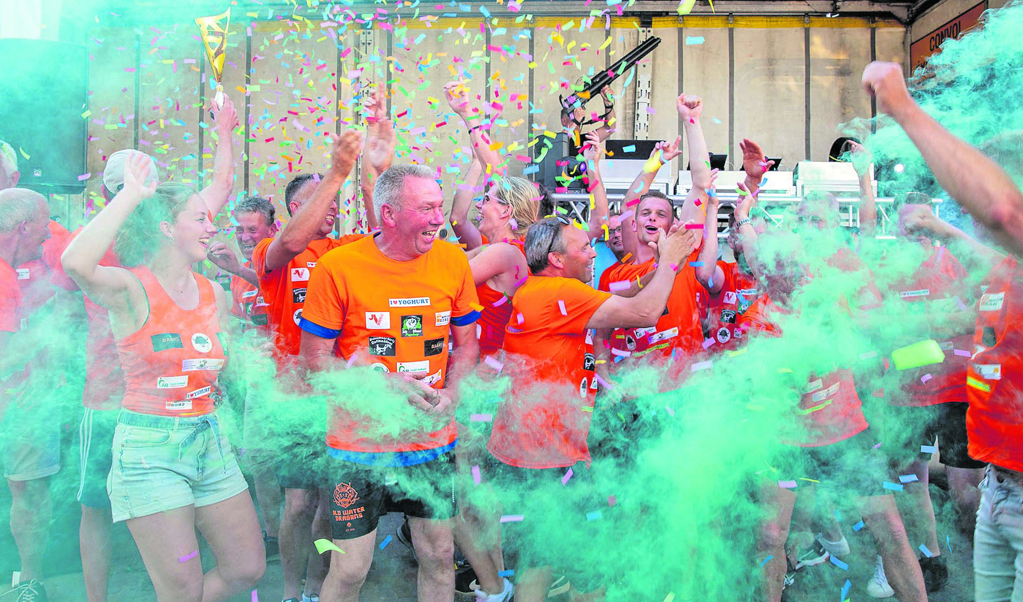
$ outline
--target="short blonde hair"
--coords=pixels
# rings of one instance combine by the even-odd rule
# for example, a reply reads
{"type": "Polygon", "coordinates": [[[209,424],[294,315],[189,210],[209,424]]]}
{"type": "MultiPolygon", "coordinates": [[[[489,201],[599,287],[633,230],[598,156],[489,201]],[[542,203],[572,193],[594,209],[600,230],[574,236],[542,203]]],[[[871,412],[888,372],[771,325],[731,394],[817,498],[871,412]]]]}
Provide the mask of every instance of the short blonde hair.
{"type": "Polygon", "coordinates": [[[507,177],[494,184],[494,193],[499,203],[512,207],[512,229],[521,235],[525,233],[528,228],[538,220],[541,195],[537,188],[528,180],[518,177],[507,177]]]}

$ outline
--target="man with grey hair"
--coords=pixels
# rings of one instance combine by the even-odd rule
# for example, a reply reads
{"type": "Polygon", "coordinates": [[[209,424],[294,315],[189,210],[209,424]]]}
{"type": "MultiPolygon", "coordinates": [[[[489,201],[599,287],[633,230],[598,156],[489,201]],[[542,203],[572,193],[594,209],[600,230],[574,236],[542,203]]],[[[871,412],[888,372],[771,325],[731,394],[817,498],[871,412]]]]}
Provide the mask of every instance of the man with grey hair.
{"type": "Polygon", "coordinates": [[[331,409],[326,440],[331,461],[331,514],[335,546],[344,547],[345,555],[334,553],[321,594],[324,600],[356,602],[372,562],[379,519],[391,510],[408,514],[413,545],[419,562],[418,593],[421,602],[449,602],[454,598],[453,528],[451,519],[457,514],[454,453],[458,438],[454,416],[458,383],[473,369],[480,355],[474,325],[480,314],[474,280],[465,254],[458,246],[435,238],[445,221],[443,195],[434,171],[425,166],[397,165],[383,172],[375,183],[374,196],[380,232],[323,255],[312,277],[302,320],[301,360],[311,379],[316,372],[357,369],[373,380],[372,371],[382,373],[388,387],[412,404],[412,412],[396,415],[383,404],[364,399],[339,400],[331,409]],[[345,361],[335,361],[331,351],[336,347],[345,361]],[[449,364],[449,336],[455,347],[449,364]]]}
{"type": "Polygon", "coordinates": [[[42,258],[43,244],[49,237],[48,210],[44,197],[30,190],[11,188],[0,191],[0,421],[4,475],[12,495],[10,526],[20,555],[22,583],[18,585],[19,599],[47,600],[41,581],[43,569],[42,565],[51,513],[49,478],[59,471],[59,431],[54,427],[55,438],[37,428],[39,408],[33,412],[31,396],[11,393],[18,390],[28,377],[26,358],[31,357],[39,342],[17,334],[24,329],[28,316],[24,308],[16,270],[12,267],[42,258]]]}
{"type": "Polygon", "coordinates": [[[11,145],[4,141],[0,140],[0,190],[16,187],[20,177],[20,173],[18,169],[17,157],[14,150],[11,145]]]}
{"type": "MultiPolygon", "coordinates": [[[[597,389],[612,385],[597,375],[592,329],[653,327],[665,310],[677,272],[696,246],[696,234],[691,230],[674,227],[669,235],[662,230],[656,242],[660,260],[652,279],[633,297],[617,296],[590,287],[592,261],[596,256],[586,232],[578,225],[558,216],[541,220],[530,227],[523,246],[532,276],[518,289],[512,300],[512,315],[517,317],[509,323],[504,343],[504,373],[512,376],[511,396],[499,405],[487,450],[502,464],[500,478],[507,483],[506,490],[523,494],[530,488],[542,487],[545,480],[561,479],[569,467],[573,470],[575,487],[565,489],[567,495],[580,491],[580,483],[590,483],[590,456],[587,440],[597,389]]],[[[569,559],[534,560],[531,567],[521,566],[517,567],[516,600],[523,602],[542,602],[551,584],[552,571],[538,566],[544,564],[583,568],[569,559]]],[[[596,500],[584,500],[577,493],[556,501],[557,508],[546,507],[551,501],[543,501],[532,511],[553,514],[566,506],[598,507],[596,500]]],[[[569,576],[573,584],[583,591],[592,591],[600,587],[599,574],[569,576]]],[[[541,551],[550,547],[543,541],[533,541],[529,548],[541,551]]]]}

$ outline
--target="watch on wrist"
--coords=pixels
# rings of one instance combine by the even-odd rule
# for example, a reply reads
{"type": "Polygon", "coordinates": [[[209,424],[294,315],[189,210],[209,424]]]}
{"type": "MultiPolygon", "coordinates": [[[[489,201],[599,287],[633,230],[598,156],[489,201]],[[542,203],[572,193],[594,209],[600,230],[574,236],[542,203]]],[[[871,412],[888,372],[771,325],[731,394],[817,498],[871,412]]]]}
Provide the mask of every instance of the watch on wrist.
{"type": "Polygon", "coordinates": [[[741,219],[737,222],[737,228],[742,226],[745,225],[751,224],[751,219],[748,217],[741,219]]]}

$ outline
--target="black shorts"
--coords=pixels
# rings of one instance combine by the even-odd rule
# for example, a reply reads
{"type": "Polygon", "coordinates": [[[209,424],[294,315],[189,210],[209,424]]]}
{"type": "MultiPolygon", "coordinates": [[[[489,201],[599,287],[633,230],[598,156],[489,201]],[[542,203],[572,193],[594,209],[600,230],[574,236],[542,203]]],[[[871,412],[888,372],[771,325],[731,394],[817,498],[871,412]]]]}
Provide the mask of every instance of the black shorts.
{"type": "Polygon", "coordinates": [[[947,466],[966,469],[983,469],[987,464],[972,459],[968,453],[968,440],[966,424],[967,403],[953,402],[927,406],[888,406],[885,412],[884,430],[887,438],[892,440],[899,454],[889,453],[904,466],[915,458],[930,459],[931,454],[922,451],[923,446],[932,446],[937,438],[941,463],[947,466]]]}
{"type": "Polygon", "coordinates": [[[288,489],[317,490],[328,480],[332,478],[327,470],[329,459],[326,454],[326,446],[323,438],[305,440],[297,443],[285,444],[275,450],[264,452],[268,455],[273,453],[273,469],[281,487],[288,489]]]}
{"type": "Polygon", "coordinates": [[[816,483],[823,490],[865,497],[885,494],[884,482],[890,478],[884,453],[876,446],[877,440],[869,429],[847,439],[830,445],[815,447],[786,447],[778,459],[778,473],[764,473],[781,482],[796,482],[795,492],[801,487],[816,483]]]}
{"type": "Polygon", "coordinates": [[[331,485],[331,518],[333,539],[340,540],[354,539],[371,533],[377,528],[380,518],[388,512],[401,512],[411,517],[439,520],[450,519],[458,514],[455,481],[455,454],[451,451],[422,464],[403,467],[373,467],[335,459],[330,459],[331,485]]]}

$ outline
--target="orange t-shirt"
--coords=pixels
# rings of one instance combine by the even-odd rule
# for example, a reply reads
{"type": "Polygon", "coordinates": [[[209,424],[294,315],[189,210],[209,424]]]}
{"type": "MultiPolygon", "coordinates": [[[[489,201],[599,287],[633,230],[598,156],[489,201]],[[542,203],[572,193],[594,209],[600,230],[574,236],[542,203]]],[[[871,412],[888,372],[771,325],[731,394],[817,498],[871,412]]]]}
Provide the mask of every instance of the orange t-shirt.
{"type": "Polygon", "coordinates": [[[591,331],[586,326],[593,314],[611,295],[572,278],[531,276],[517,291],[512,301],[514,318],[509,322],[504,343],[505,371],[513,380],[512,393],[498,407],[488,448],[492,455],[503,463],[524,468],[552,468],[570,466],[579,461],[590,461],[587,439],[598,385],[596,374],[591,331]]]}
{"type": "MultiPolygon", "coordinates": [[[[868,428],[868,424],[862,411],[861,402],[856,391],[853,375],[850,369],[837,368],[822,376],[812,375],[802,393],[798,406],[794,411],[797,419],[789,430],[781,435],[784,444],[802,447],[819,447],[834,444],[850,438],[868,428]]],[[[739,327],[745,330],[750,336],[757,335],[776,337],[782,336],[782,330],[774,320],[778,314],[792,314],[771,301],[768,295],[764,294],[739,317],[739,327]]]]}
{"type": "MultiPolygon", "coordinates": [[[[259,331],[264,332],[268,330],[267,309],[268,305],[264,300],[263,296],[259,294],[259,289],[241,277],[232,276],[230,286],[232,301],[231,315],[244,321],[247,327],[253,324],[259,331]]],[[[244,267],[251,267],[251,263],[247,262],[244,267]]]]}
{"type": "Polygon", "coordinates": [[[364,234],[350,234],[337,239],[325,238],[312,241],[304,251],[295,257],[283,268],[271,271],[266,270],[266,251],[274,239],[270,238],[260,241],[254,249],[251,262],[260,284],[260,293],[268,305],[267,312],[269,329],[275,344],[275,358],[279,370],[292,363],[299,352],[300,338],[299,321],[302,315],[311,273],[320,258],[329,251],[363,238],[364,234]]]}
{"type": "MultiPolygon", "coordinates": [[[[946,356],[943,363],[905,371],[904,375],[903,395],[888,395],[887,399],[892,405],[921,407],[953,402],[967,402],[966,375],[973,344],[973,333],[969,332],[947,340],[938,341],[946,356]]],[[[891,284],[890,295],[897,295],[903,302],[918,303],[927,300],[949,299],[955,296],[965,298],[967,272],[949,250],[942,247],[936,249],[908,279],[891,284]]]]}
{"type": "Polygon", "coordinates": [[[978,303],[978,318],[974,341],[974,354],[970,361],[967,376],[967,389],[969,408],[967,413],[968,449],[971,458],[1023,473],[1023,365],[1023,357],[1019,354],[1023,346],[1023,275],[1014,256],[1010,255],[989,273],[982,283],[982,295],[978,303]]]}
{"type": "MultiPolygon", "coordinates": [[[[485,282],[476,287],[480,304],[483,308],[480,318],[477,323],[477,334],[481,356],[495,355],[502,347],[505,335],[505,329],[512,315],[512,305],[509,298],[492,288],[485,282]]],[[[522,241],[515,240],[509,242],[525,255],[522,241]]],[[[529,274],[522,274],[523,279],[529,274]]]]}
{"type": "Polygon", "coordinates": [[[58,284],[63,286],[63,282],[54,277],[55,272],[64,273],[59,269],[61,256],[70,241],[70,233],[65,227],[51,219],[47,225],[50,232],[50,238],[43,242],[43,254],[41,259],[30,261],[17,267],[18,283],[21,288],[24,306],[24,313],[26,317],[32,314],[54,296],[58,284]]]}
{"type": "MultiPolygon", "coordinates": [[[[698,295],[706,291],[697,280],[694,267],[689,264],[698,260],[699,250],[695,250],[685,261],[685,265],[676,275],[664,312],[654,328],[614,329],[610,343],[613,356],[636,357],[659,351],[661,356],[669,359],[676,348],[685,356],[692,356],[702,351],[703,331],[699,316],[698,295]]],[[[633,281],[655,270],[653,258],[641,264],[617,264],[609,268],[608,283],[633,281]]]]}
{"type": "Polygon", "coordinates": [[[213,285],[207,278],[193,274],[199,290],[200,300],[195,309],[183,310],[166,292],[148,267],[140,266],[129,270],[140,280],[148,300],[149,316],[142,328],[116,342],[126,384],[123,407],[134,412],[174,417],[204,415],[214,411],[219,393],[217,378],[227,359],[221,336],[220,320],[213,285]]]}
{"type": "Polygon", "coordinates": [[[719,261],[717,265],[721,268],[724,274],[723,286],[717,295],[709,295],[708,309],[710,328],[710,335],[716,342],[708,348],[710,352],[715,353],[735,350],[742,344],[742,331],[738,325],[739,318],[760,295],[755,278],[739,270],[738,264],[719,261]]]}
{"type": "Polygon", "coordinates": [[[0,332],[17,333],[21,328],[21,321],[23,310],[23,301],[17,271],[0,258],[0,332]]]}
{"type": "MultiPolygon", "coordinates": [[[[450,325],[467,326],[478,320],[476,289],[465,253],[455,245],[437,239],[429,251],[413,260],[403,262],[390,259],[380,251],[373,235],[335,250],[322,257],[310,283],[308,299],[301,321],[301,329],[324,338],[336,338],[341,356],[351,361],[360,360],[383,372],[406,372],[423,376],[423,381],[438,390],[445,385],[450,325]]],[[[383,425],[364,413],[356,415],[339,406],[334,408],[328,423],[327,446],[336,449],[359,453],[406,452],[436,449],[452,444],[457,438],[454,419],[441,420],[431,432],[411,424],[399,437],[385,437],[379,433],[395,429],[393,424],[383,425]]]]}

